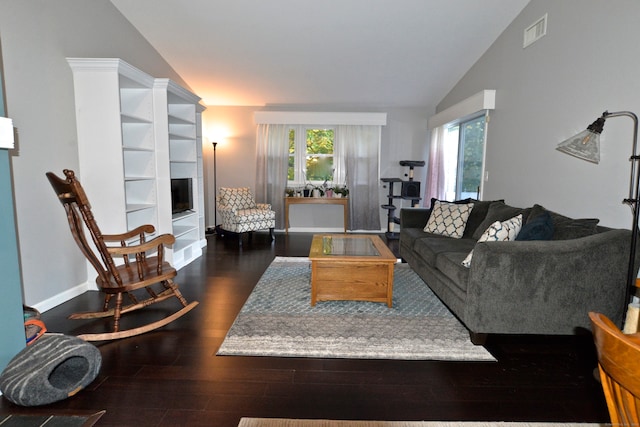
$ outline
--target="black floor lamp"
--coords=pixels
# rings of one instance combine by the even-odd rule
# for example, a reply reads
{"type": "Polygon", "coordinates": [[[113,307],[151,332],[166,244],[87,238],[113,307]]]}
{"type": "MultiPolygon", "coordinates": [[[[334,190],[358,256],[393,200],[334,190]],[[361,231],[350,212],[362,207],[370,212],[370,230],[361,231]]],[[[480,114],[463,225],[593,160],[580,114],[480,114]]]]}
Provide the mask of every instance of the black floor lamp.
{"type": "Polygon", "coordinates": [[[640,157],[637,153],[638,119],[634,113],[628,111],[612,112],[605,111],[602,116],[592,123],[587,129],[559,144],[557,150],[597,164],[600,160],[600,134],[602,133],[605,121],[610,118],[625,116],[631,118],[634,124],[632,154],[630,158],[631,164],[631,171],[629,189],[629,197],[623,200],[623,203],[630,205],[633,215],[631,242],[627,276],[624,311],[625,315],[635,287],[636,276],[634,267],[638,234],[638,224],[640,212],[639,207],[640,169],[638,165],[640,157]]]}
{"type": "Polygon", "coordinates": [[[213,148],[214,170],[214,234],[218,234],[217,211],[217,175],[216,154],[216,150],[217,142],[212,142],[213,148]]]}

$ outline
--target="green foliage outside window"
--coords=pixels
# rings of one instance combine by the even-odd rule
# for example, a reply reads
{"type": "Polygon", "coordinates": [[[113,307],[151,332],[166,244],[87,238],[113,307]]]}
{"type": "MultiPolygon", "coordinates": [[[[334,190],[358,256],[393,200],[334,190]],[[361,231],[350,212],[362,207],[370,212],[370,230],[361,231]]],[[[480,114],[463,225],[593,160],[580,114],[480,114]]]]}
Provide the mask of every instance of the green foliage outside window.
{"type": "Polygon", "coordinates": [[[308,129],[306,137],[307,154],[306,161],[306,175],[307,181],[322,181],[331,179],[333,170],[333,151],[334,131],[331,129],[308,129]]]}
{"type": "Polygon", "coordinates": [[[461,192],[466,193],[472,193],[477,192],[480,185],[482,177],[484,136],[485,123],[484,116],[464,123],[461,130],[465,136],[460,140],[464,141],[463,151],[461,192]]]}
{"type": "Polygon", "coordinates": [[[293,181],[295,177],[294,173],[294,168],[295,160],[294,156],[295,152],[295,132],[292,128],[289,132],[289,151],[288,168],[288,172],[287,181],[293,181]]]}
{"type": "MultiPolygon", "coordinates": [[[[331,129],[307,129],[306,136],[306,182],[331,180],[333,172],[333,151],[334,131],[331,129]]],[[[289,133],[289,150],[288,181],[295,181],[295,132],[292,128],[289,133]]]]}

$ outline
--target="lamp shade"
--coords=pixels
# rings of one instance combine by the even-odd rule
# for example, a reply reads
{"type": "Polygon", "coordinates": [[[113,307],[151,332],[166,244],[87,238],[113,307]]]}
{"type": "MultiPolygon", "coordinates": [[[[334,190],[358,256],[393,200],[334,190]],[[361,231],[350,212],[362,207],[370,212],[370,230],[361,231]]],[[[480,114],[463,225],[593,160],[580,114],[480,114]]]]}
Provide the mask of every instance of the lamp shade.
{"type": "Polygon", "coordinates": [[[568,139],[560,143],[555,149],[565,153],[590,162],[598,164],[600,160],[600,138],[606,118],[612,114],[604,112],[602,116],[589,125],[587,129],[568,139]]]}
{"type": "Polygon", "coordinates": [[[560,143],[556,148],[557,150],[584,160],[598,164],[600,160],[600,134],[587,129],[578,134],[560,143]]]}

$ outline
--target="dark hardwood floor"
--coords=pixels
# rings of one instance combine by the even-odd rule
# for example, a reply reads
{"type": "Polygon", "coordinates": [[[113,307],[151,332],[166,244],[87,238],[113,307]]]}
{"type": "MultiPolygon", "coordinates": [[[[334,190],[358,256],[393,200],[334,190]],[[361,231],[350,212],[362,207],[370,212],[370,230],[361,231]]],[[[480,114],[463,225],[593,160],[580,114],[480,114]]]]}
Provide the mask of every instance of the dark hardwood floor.
{"type": "MultiPolygon", "coordinates": [[[[498,363],[284,358],[216,356],[216,351],[254,285],[275,256],[308,256],[311,234],[278,234],[272,244],[267,235],[258,233],[240,249],[236,241],[211,236],[203,257],[179,271],[177,280],[185,296],[201,303],[193,311],[163,329],[137,337],[98,344],[103,360],[99,376],[89,387],[71,398],[44,407],[22,408],[0,399],[0,413],[87,413],[103,409],[107,411],[96,426],[237,426],[240,417],[264,417],[385,420],[609,422],[602,390],[592,374],[596,364],[591,337],[489,336],[486,348],[498,359],[498,363]]],[[[98,292],[88,292],[43,314],[49,331],[73,334],[104,327],[102,321],[72,321],[65,318],[71,312],[98,308],[102,302],[98,292]]],[[[148,309],[144,315],[125,316],[127,321],[145,322],[162,313],[165,307],[176,308],[175,301],[168,301],[166,306],[148,309]]]]}

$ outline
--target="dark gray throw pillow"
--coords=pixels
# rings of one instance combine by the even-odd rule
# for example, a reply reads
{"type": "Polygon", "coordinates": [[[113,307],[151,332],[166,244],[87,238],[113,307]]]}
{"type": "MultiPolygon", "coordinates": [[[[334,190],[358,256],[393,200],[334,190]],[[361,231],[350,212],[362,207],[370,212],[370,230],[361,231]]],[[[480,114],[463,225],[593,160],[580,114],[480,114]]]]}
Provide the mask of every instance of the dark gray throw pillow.
{"type": "Polygon", "coordinates": [[[599,219],[595,218],[584,218],[576,219],[570,218],[552,211],[549,211],[540,205],[535,205],[533,206],[530,217],[534,218],[548,211],[552,219],[554,228],[552,240],[569,240],[584,237],[595,234],[597,231],[597,224],[599,223],[599,219]]]}
{"type": "Polygon", "coordinates": [[[496,221],[505,221],[522,213],[524,222],[528,219],[530,208],[523,209],[523,208],[514,207],[507,205],[502,201],[492,201],[488,207],[488,211],[485,218],[476,229],[473,234],[473,239],[478,240],[487,228],[496,221]]]}
{"type": "Polygon", "coordinates": [[[599,220],[594,218],[574,219],[567,218],[560,215],[558,217],[554,216],[552,211],[552,216],[554,220],[554,229],[553,240],[569,240],[588,236],[596,234],[599,220]]]}

